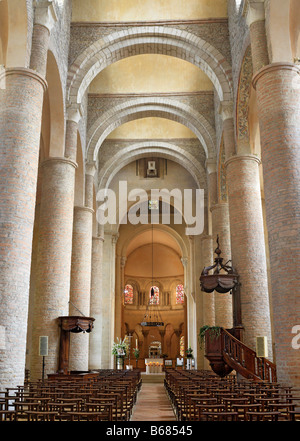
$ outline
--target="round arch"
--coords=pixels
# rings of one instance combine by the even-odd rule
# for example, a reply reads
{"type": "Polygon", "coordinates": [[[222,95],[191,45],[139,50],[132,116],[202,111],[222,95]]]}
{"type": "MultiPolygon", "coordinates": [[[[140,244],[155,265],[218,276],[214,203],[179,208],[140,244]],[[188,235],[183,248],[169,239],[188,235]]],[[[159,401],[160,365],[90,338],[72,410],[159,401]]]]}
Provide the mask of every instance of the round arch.
{"type": "Polygon", "coordinates": [[[161,117],[181,123],[193,131],[201,143],[205,151],[207,159],[215,156],[215,131],[204,117],[190,107],[170,99],[154,98],[148,99],[146,103],[144,99],[140,98],[125,103],[120,106],[114,107],[99,117],[92,126],[88,132],[87,153],[88,160],[95,161],[101,146],[107,136],[115,129],[126,122],[151,116],[161,117]]]}
{"type": "MultiPolygon", "coordinates": [[[[172,228],[167,225],[159,224],[155,226],[156,231],[161,232],[170,237],[176,244],[180,250],[182,255],[181,259],[186,259],[188,255],[188,248],[189,244],[183,239],[181,235],[172,228]]],[[[131,232],[127,236],[122,241],[120,237],[117,243],[117,254],[123,256],[127,256],[127,250],[129,246],[133,239],[141,235],[151,229],[151,225],[147,224],[148,225],[142,225],[138,226],[131,232]]]]}
{"type": "Polygon", "coordinates": [[[203,189],[206,187],[204,166],[193,156],[184,150],[173,144],[165,142],[147,141],[142,142],[138,142],[129,147],[119,152],[107,161],[99,171],[99,181],[98,188],[108,188],[115,175],[125,166],[131,162],[147,155],[155,155],[166,159],[170,159],[182,165],[193,177],[198,187],[203,189]]]}
{"type": "Polygon", "coordinates": [[[220,101],[232,100],[232,88],[231,67],[222,54],[214,47],[204,40],[186,31],[164,26],[142,26],[132,28],[127,31],[118,31],[95,42],[81,53],[75,60],[70,68],[68,78],[68,98],[71,104],[81,103],[84,94],[92,80],[96,77],[98,73],[110,64],[126,57],[141,54],[151,53],[166,54],[186,60],[197,66],[206,73],[212,82],[218,94],[220,101]]]}

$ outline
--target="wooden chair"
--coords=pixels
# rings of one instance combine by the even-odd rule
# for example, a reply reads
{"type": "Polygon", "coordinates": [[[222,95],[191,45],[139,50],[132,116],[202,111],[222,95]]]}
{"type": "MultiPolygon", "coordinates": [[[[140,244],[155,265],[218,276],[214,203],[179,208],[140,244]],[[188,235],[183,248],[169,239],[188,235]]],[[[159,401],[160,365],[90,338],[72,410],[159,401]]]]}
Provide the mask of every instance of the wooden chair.
{"type": "Polygon", "coordinates": [[[247,412],[251,412],[251,411],[255,412],[259,412],[261,408],[261,404],[256,404],[258,403],[250,404],[240,403],[238,404],[236,403],[232,405],[232,409],[233,411],[238,413],[238,420],[245,421],[246,421],[247,418],[246,417],[247,412]]]}
{"type": "Polygon", "coordinates": [[[92,411],[84,412],[86,411],[81,411],[79,412],[70,412],[70,421],[110,421],[109,418],[109,413],[107,412],[96,412],[92,411]]]}
{"type": "Polygon", "coordinates": [[[223,412],[225,412],[225,406],[221,404],[214,404],[210,405],[196,405],[196,406],[198,410],[198,421],[202,421],[203,419],[203,412],[205,415],[204,416],[204,420],[207,420],[207,416],[206,414],[210,414],[222,411],[223,412]]]}
{"type": "Polygon", "coordinates": [[[57,412],[41,411],[31,411],[27,410],[29,411],[25,411],[25,413],[27,416],[27,420],[30,421],[55,421],[57,416],[57,412]]]}
{"type": "Polygon", "coordinates": [[[276,411],[257,411],[259,412],[253,411],[247,411],[246,414],[246,421],[278,421],[280,416],[280,412],[276,411]]]}
{"type": "Polygon", "coordinates": [[[225,411],[223,412],[202,412],[201,417],[202,417],[202,421],[238,421],[238,413],[236,412],[231,412],[225,411]]]}
{"type": "Polygon", "coordinates": [[[271,411],[277,410],[278,411],[281,413],[280,418],[281,419],[291,421],[292,419],[291,411],[295,411],[295,405],[294,403],[290,403],[286,402],[288,403],[272,403],[268,406],[271,411]]]}

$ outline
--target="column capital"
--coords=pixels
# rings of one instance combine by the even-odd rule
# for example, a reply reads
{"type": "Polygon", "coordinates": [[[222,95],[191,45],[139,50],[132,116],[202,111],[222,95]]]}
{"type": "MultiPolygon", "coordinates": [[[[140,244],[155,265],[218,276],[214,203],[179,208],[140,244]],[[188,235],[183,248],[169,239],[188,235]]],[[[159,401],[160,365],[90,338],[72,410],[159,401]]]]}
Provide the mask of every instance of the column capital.
{"type": "Polygon", "coordinates": [[[31,78],[39,82],[42,86],[44,91],[46,91],[48,87],[48,83],[47,82],[42,75],[41,75],[34,70],[29,68],[18,67],[14,67],[12,68],[1,68],[0,71],[0,90],[6,88],[6,78],[11,75],[17,75],[21,77],[23,76],[31,78]]]}
{"type": "Polygon", "coordinates": [[[48,157],[50,158],[46,158],[41,164],[41,168],[42,167],[55,163],[64,163],[69,164],[75,168],[75,170],[78,166],[77,163],[73,161],[70,159],[62,157],[48,157]]]}
{"type": "Polygon", "coordinates": [[[248,154],[250,155],[234,155],[225,161],[225,168],[227,168],[228,164],[232,163],[232,162],[244,160],[249,161],[253,161],[257,163],[259,166],[261,163],[261,161],[259,157],[254,155],[248,154]]]}
{"type": "Polygon", "coordinates": [[[68,121],[72,121],[76,123],[79,123],[80,119],[81,119],[83,114],[82,109],[82,107],[80,103],[75,103],[77,104],[72,103],[67,105],[67,119],[68,121]]]}
{"type": "Polygon", "coordinates": [[[51,0],[34,0],[34,1],[33,5],[35,10],[34,23],[43,26],[47,28],[49,32],[50,33],[53,27],[57,20],[57,16],[54,4],[55,3],[51,0]]]}
{"type": "Polygon", "coordinates": [[[268,73],[276,71],[284,70],[288,70],[293,71],[298,74],[300,75],[300,65],[298,65],[291,63],[286,62],[282,63],[283,62],[279,62],[275,63],[272,63],[268,65],[261,68],[254,76],[252,82],[253,88],[256,89],[257,85],[257,83],[261,77],[268,73]]]}
{"type": "Polygon", "coordinates": [[[220,202],[215,204],[210,207],[210,211],[213,212],[213,211],[221,208],[221,209],[226,208],[228,209],[228,202],[220,202]]]}
{"type": "Polygon", "coordinates": [[[208,173],[208,174],[215,173],[217,170],[217,163],[215,158],[207,158],[205,162],[205,166],[208,173]]]}
{"type": "Polygon", "coordinates": [[[101,236],[94,236],[93,235],[92,240],[98,240],[102,242],[104,242],[104,238],[101,236]]]}
{"type": "Polygon", "coordinates": [[[85,164],[85,174],[90,176],[94,177],[96,170],[96,162],[88,161],[85,164]]]}
{"type": "Polygon", "coordinates": [[[265,9],[264,0],[246,0],[244,3],[243,11],[243,15],[245,18],[248,25],[249,26],[253,23],[258,21],[262,21],[265,20],[265,9]]]}
{"type": "Polygon", "coordinates": [[[112,244],[116,244],[118,240],[119,236],[119,233],[115,233],[117,234],[112,234],[111,236],[112,244]]]}
{"type": "Polygon", "coordinates": [[[231,101],[223,101],[220,103],[219,110],[219,114],[221,115],[223,122],[227,120],[228,119],[232,119],[233,117],[233,108],[234,110],[233,102],[231,101]]]}
{"type": "Polygon", "coordinates": [[[200,238],[201,241],[208,240],[213,240],[213,236],[211,235],[206,234],[202,234],[200,238]]]}
{"type": "Polygon", "coordinates": [[[88,211],[86,212],[94,213],[94,210],[92,208],[85,206],[74,206],[74,211],[88,211]]]}
{"type": "Polygon", "coordinates": [[[181,259],[181,261],[184,267],[186,267],[188,263],[188,257],[183,256],[181,259]]]}

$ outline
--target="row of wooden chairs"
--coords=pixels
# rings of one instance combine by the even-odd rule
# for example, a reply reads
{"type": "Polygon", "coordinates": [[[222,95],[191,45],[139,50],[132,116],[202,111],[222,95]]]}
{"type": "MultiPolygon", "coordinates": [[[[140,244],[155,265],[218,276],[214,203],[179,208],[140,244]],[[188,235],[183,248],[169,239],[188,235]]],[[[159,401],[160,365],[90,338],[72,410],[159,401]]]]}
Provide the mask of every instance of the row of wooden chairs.
{"type": "Polygon", "coordinates": [[[15,388],[8,388],[0,394],[0,421],[80,421],[84,420],[91,421],[129,421],[136,398],[141,386],[141,376],[139,371],[100,370],[91,379],[83,376],[64,376],[57,378],[34,382],[29,381],[26,385],[15,388]]]}
{"type": "Polygon", "coordinates": [[[216,421],[220,420],[233,421],[287,421],[300,420],[300,397],[297,390],[290,387],[285,387],[277,383],[244,381],[237,381],[236,375],[231,375],[225,378],[220,378],[210,371],[189,371],[167,370],[165,380],[165,387],[178,421],[216,421]]]}

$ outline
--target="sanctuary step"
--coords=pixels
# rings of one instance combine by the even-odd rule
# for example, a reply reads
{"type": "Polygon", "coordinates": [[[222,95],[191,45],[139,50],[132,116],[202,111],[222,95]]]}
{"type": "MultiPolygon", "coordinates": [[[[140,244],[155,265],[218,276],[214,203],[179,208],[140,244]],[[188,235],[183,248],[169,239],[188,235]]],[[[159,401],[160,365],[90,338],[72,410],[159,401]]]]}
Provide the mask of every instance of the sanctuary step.
{"type": "Polygon", "coordinates": [[[165,373],[152,373],[148,374],[143,372],[141,374],[142,383],[164,383],[165,375],[165,373]]]}

